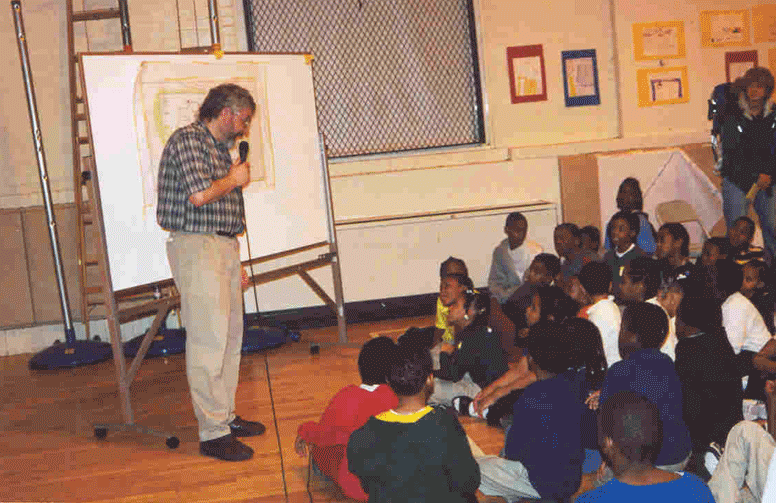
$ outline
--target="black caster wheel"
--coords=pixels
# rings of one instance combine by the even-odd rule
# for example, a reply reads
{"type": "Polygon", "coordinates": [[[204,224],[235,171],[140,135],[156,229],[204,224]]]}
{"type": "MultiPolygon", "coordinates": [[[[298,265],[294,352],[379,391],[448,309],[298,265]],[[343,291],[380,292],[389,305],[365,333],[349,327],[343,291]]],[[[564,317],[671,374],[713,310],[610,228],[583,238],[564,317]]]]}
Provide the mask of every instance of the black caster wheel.
{"type": "Polygon", "coordinates": [[[180,442],[178,438],[174,436],[173,436],[166,439],[166,443],[167,447],[171,449],[175,449],[179,446],[180,442]]]}
{"type": "Polygon", "coordinates": [[[108,429],[99,427],[94,429],[94,434],[96,438],[100,439],[104,439],[107,435],[107,430],[108,429]]]}

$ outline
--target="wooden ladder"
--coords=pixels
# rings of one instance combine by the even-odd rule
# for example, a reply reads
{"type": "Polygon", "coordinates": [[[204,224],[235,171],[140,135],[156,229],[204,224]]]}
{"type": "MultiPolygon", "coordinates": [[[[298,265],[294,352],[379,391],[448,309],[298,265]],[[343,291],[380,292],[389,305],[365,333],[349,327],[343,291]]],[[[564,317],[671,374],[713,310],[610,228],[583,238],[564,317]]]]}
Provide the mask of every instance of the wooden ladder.
{"type": "Polygon", "coordinates": [[[66,0],[68,39],[68,61],[70,96],[74,199],[76,205],[78,228],[78,264],[81,299],[81,318],[85,328],[86,338],[91,339],[90,322],[94,309],[105,305],[105,292],[98,269],[107,264],[101,264],[102,255],[95,250],[94,234],[99,231],[95,226],[93,202],[89,185],[94,179],[90,166],[94,163],[88,162],[93,154],[88,132],[88,119],[85,108],[76,49],[75,27],[80,24],[94,21],[107,22],[120,22],[124,52],[132,52],[127,5],[126,0],[117,0],[118,8],[74,11],[73,0],[66,0]]]}

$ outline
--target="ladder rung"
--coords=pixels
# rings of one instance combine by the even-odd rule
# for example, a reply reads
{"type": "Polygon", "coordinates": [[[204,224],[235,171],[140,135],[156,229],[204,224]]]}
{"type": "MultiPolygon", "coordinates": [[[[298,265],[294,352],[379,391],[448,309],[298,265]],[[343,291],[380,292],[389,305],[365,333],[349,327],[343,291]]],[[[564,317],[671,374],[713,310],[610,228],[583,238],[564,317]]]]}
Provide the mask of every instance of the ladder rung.
{"type": "Polygon", "coordinates": [[[94,266],[99,264],[97,257],[93,257],[87,256],[85,264],[87,266],[94,266]]]}
{"type": "Polygon", "coordinates": [[[86,114],[82,113],[77,113],[75,116],[75,121],[86,121],[87,119],[87,118],[86,114]]]}
{"type": "Polygon", "coordinates": [[[180,53],[185,54],[207,54],[213,51],[213,45],[207,45],[205,46],[201,46],[183,47],[180,49],[180,53]]]}
{"type": "Polygon", "coordinates": [[[83,291],[87,294],[97,294],[102,293],[102,287],[100,286],[92,286],[90,287],[86,287],[83,291]]]}
{"type": "Polygon", "coordinates": [[[121,14],[119,8],[109,8],[107,9],[102,9],[86,11],[72,12],[72,22],[78,22],[96,20],[120,18],[121,14]]]}
{"type": "Polygon", "coordinates": [[[92,306],[103,305],[105,304],[103,300],[89,300],[86,302],[87,306],[91,307],[92,306]]]}
{"type": "Polygon", "coordinates": [[[89,138],[87,137],[79,136],[78,139],[78,143],[81,145],[89,144],[89,138]]]}

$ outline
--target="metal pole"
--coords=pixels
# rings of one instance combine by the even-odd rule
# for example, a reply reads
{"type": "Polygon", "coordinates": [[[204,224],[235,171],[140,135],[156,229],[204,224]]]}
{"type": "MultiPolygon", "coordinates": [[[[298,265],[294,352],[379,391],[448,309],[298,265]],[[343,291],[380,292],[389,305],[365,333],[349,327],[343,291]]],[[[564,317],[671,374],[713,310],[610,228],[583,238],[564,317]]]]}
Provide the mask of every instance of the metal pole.
{"type": "Polygon", "coordinates": [[[332,257],[333,286],[335,291],[335,299],[337,307],[337,316],[338,324],[339,342],[343,343],[347,342],[347,334],[346,321],[344,309],[344,295],[342,284],[340,261],[337,242],[332,198],[325,142],[323,135],[319,132],[320,157],[325,197],[325,203],[327,215],[327,221],[329,240],[329,246],[332,257]]]}
{"type": "Polygon", "coordinates": [[[220,37],[218,17],[218,12],[216,2],[216,0],[208,0],[208,6],[210,26],[211,36],[211,42],[214,48],[215,49],[220,50],[220,37]]]}
{"type": "Polygon", "coordinates": [[[13,0],[11,4],[13,12],[16,32],[28,105],[28,110],[32,126],[32,134],[35,147],[43,198],[45,207],[54,262],[57,283],[59,288],[60,302],[65,326],[66,342],[71,348],[75,342],[75,335],[71,318],[66,285],[59,248],[59,243],[49,184],[38,114],[28,56],[24,27],[22,18],[20,0],[13,0]]]}
{"type": "Polygon", "coordinates": [[[130,29],[128,11],[127,0],[119,0],[120,22],[121,22],[122,36],[123,44],[125,52],[132,52],[132,47],[131,34],[130,29]]]}

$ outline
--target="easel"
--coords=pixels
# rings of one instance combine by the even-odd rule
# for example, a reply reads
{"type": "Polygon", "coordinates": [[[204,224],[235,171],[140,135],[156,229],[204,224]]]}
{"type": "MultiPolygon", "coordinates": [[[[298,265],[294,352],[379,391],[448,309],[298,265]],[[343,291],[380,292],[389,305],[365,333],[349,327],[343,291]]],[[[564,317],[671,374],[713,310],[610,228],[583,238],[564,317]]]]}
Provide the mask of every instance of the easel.
{"type": "MultiPolygon", "coordinates": [[[[145,356],[169,311],[180,306],[180,298],[171,279],[166,279],[114,292],[110,268],[105,223],[98,171],[95,166],[90,165],[91,179],[89,184],[90,198],[94,203],[93,214],[95,226],[98,261],[101,265],[101,279],[108,324],[116,369],[116,377],[120,394],[123,423],[115,425],[99,424],[94,426],[95,435],[100,438],[106,437],[108,429],[128,430],[164,437],[169,447],[174,448],[179,444],[176,437],[144,428],[135,424],[131,406],[130,387],[145,356]],[[154,317],[151,326],[144,336],[137,352],[128,369],[125,364],[121,341],[121,323],[150,315],[154,317]],[[119,303],[126,306],[119,309],[119,303]]],[[[341,274],[338,256],[328,169],[323,142],[319,135],[318,146],[321,178],[326,211],[328,240],[323,241],[244,261],[243,265],[248,267],[324,247],[329,249],[317,258],[255,274],[248,278],[253,286],[297,275],[337,314],[340,342],[347,342],[341,274]],[[334,283],[334,296],[333,300],[307,272],[311,271],[331,264],[334,283]]],[[[95,146],[87,93],[84,97],[87,112],[86,119],[90,144],[95,146]]],[[[82,88],[87,89],[85,72],[82,72],[82,88]]],[[[81,55],[81,67],[84,67],[83,59],[91,55],[81,55]]],[[[86,159],[90,164],[93,159],[86,159]]]]}
{"type": "MultiPolygon", "coordinates": [[[[180,297],[171,279],[120,291],[114,293],[108,258],[108,250],[105,239],[105,230],[97,171],[92,165],[91,200],[95,202],[94,215],[97,226],[97,252],[100,256],[102,278],[108,326],[116,372],[116,381],[118,385],[123,423],[117,424],[94,424],[94,435],[98,438],[106,438],[108,430],[131,431],[165,438],[168,448],[175,449],[180,443],[177,437],[135,424],[130,397],[130,387],[145,356],[169,311],[180,306],[180,297]],[[135,356],[127,370],[122,346],[120,323],[138,319],[150,315],[154,316],[151,326],[146,333],[135,356]],[[119,310],[118,302],[131,303],[129,307],[119,310]],[[143,301],[149,295],[161,297],[148,302],[143,301]]],[[[325,152],[321,143],[321,159],[322,175],[325,179],[329,233],[331,240],[244,261],[244,267],[266,262],[322,247],[328,246],[329,251],[315,259],[253,275],[249,279],[253,286],[297,275],[336,313],[340,344],[348,341],[342,287],[342,279],[338,257],[328,170],[325,152]],[[331,264],[334,283],[335,300],[331,299],[321,287],[307,272],[331,264]]],[[[91,124],[88,132],[91,138],[91,124]]]]}
{"type": "MultiPolygon", "coordinates": [[[[129,430],[166,438],[167,447],[174,448],[180,443],[177,437],[145,428],[135,424],[130,399],[130,387],[149,348],[157,336],[169,311],[180,306],[180,297],[171,279],[165,279],[115,291],[110,269],[104,214],[96,165],[95,142],[89,110],[83,55],[76,55],[73,40],[73,24],[85,20],[116,18],[121,20],[124,51],[115,54],[132,54],[126,0],[119,0],[119,8],[77,13],[73,11],[72,0],[67,0],[68,32],[74,155],[74,176],[79,215],[79,257],[84,316],[88,339],[89,309],[91,305],[104,304],[115,366],[116,378],[119,390],[123,424],[98,424],[94,426],[95,435],[100,438],[106,437],[108,429],[129,430]],[[143,337],[128,369],[124,358],[120,324],[153,315],[152,324],[143,337]],[[97,266],[100,272],[100,285],[87,288],[85,280],[87,266],[97,266]],[[94,231],[95,257],[86,257],[85,224],[89,224],[94,231]],[[87,301],[88,293],[102,297],[102,302],[87,301]],[[81,192],[83,186],[90,200],[84,202],[81,192]],[[83,136],[79,123],[85,127],[87,135],[83,136]],[[76,92],[79,79],[81,93],[76,92]]],[[[328,167],[323,140],[319,135],[318,144],[327,222],[327,240],[261,257],[253,257],[242,264],[247,267],[319,248],[328,246],[328,251],[315,259],[253,275],[249,279],[253,286],[291,276],[298,275],[337,314],[340,342],[347,342],[342,285],[335,230],[328,167]],[[331,299],[307,272],[328,265],[332,266],[335,300],[331,299]]],[[[211,54],[216,58],[222,58],[216,1],[209,0],[208,5],[212,46],[206,47],[181,48],[181,54],[211,54]]],[[[306,55],[305,60],[310,65],[312,58],[306,55]]]]}

